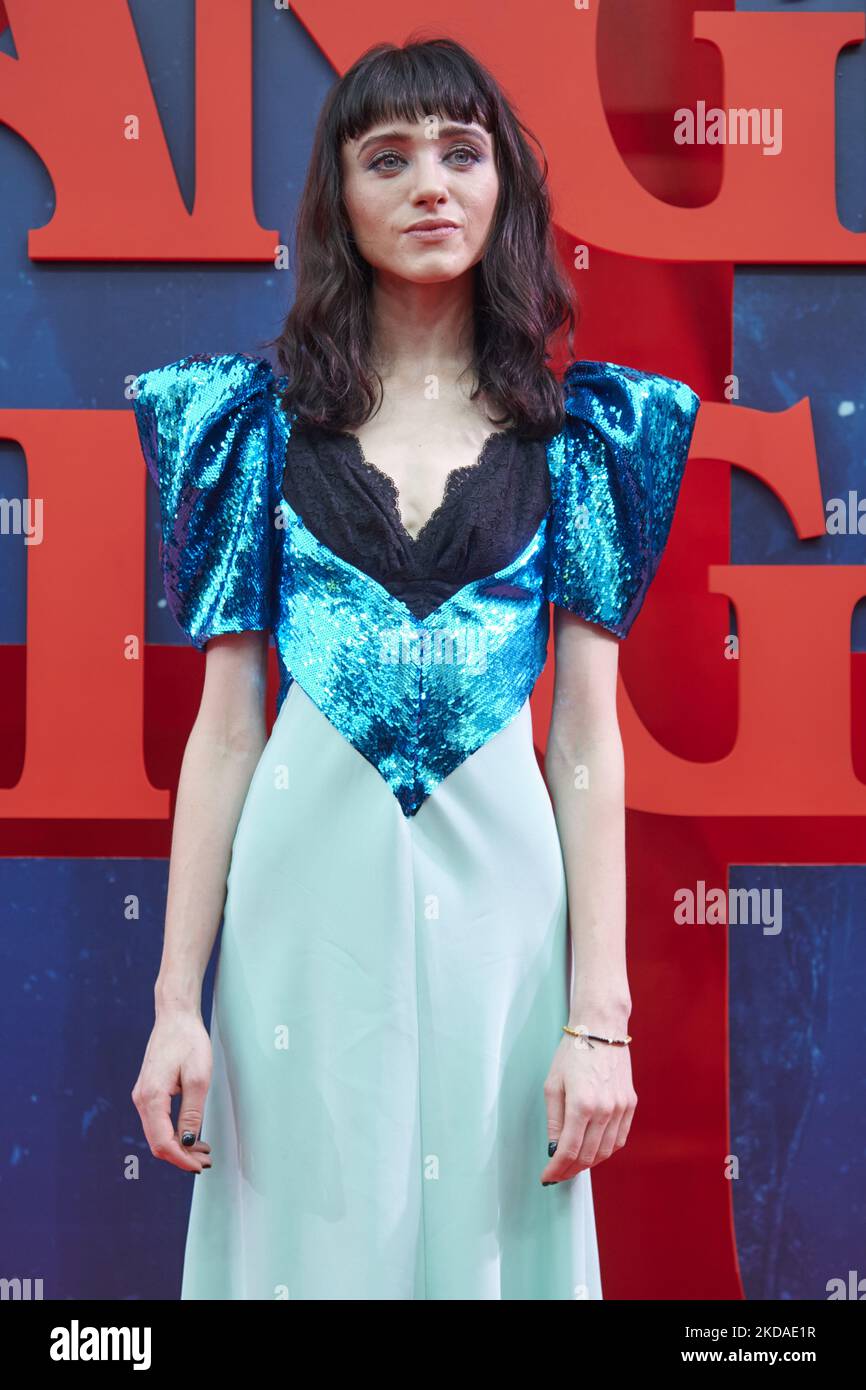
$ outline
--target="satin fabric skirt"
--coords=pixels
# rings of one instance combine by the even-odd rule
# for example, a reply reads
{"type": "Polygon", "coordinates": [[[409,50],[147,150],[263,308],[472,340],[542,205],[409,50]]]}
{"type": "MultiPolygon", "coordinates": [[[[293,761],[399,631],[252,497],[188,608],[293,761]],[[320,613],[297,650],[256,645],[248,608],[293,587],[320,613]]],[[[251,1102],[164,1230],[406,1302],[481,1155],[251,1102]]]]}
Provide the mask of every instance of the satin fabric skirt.
{"type": "Polygon", "coordinates": [[[589,1171],[546,1189],[540,1182],[548,1141],[543,1086],[568,1013],[569,952],[564,867],[552,806],[534,754],[529,702],[512,722],[455,770],[408,820],[379,772],[339,734],[297,683],[292,682],[250,784],[233,844],[211,1022],[214,1064],[201,1136],[212,1145],[213,1167],[195,1178],[180,1296],[185,1299],[413,1300],[600,1299],[602,1295],[589,1171]]]}

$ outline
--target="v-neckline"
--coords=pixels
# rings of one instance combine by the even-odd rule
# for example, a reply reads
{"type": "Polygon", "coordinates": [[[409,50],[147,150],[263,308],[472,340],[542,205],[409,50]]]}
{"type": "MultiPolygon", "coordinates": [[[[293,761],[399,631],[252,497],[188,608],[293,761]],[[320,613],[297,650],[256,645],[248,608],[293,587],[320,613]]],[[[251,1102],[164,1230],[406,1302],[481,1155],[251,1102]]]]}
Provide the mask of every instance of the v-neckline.
{"type": "Polygon", "coordinates": [[[405,524],[401,502],[401,495],[394,478],[367,458],[361,441],[356,434],[345,430],[330,431],[335,435],[348,441],[359,464],[382,481],[387,490],[393,513],[393,518],[405,542],[414,549],[418,548],[445,511],[458,490],[458,485],[485,468],[491,459],[499,460],[491,447],[494,441],[516,434],[518,426],[512,425],[492,432],[487,435],[474,462],[456,466],[447,472],[440,500],[418,530],[413,533],[405,524]]]}
{"type": "MultiPolygon", "coordinates": [[[[278,504],[291,523],[299,525],[309,538],[315,548],[335,566],[357,576],[366,583],[388,603],[403,614],[403,619],[409,626],[420,629],[431,627],[440,622],[443,614],[462,600],[470,589],[481,589],[509,577],[527,563],[543,542],[547,528],[553,514],[553,499],[542,517],[534,534],[515,557],[489,575],[467,581],[423,618],[417,617],[405,602],[392,594],[388,588],[365,570],[345,559],[314,533],[290,504],[281,487],[278,504]]],[[[285,459],[285,451],[293,431],[297,415],[283,410],[278,392],[272,392],[272,406],[282,434],[281,456],[285,459]]],[[[545,443],[546,468],[552,485],[555,474],[553,454],[561,432],[551,436],[545,443]]],[[[274,377],[274,384],[279,388],[280,382],[274,377]]]]}
{"type": "Polygon", "coordinates": [[[547,508],[533,535],[513,558],[490,574],[466,582],[423,617],[418,617],[404,601],[392,593],[382,582],[336,552],[313,532],[282,495],[279,504],[293,523],[297,524],[306,535],[315,550],[327,557],[329,564],[357,576],[377,594],[387,606],[393,607],[402,613],[404,623],[416,629],[430,629],[439,624],[452,606],[457,607],[471,589],[483,590],[499,582],[508,580],[512,574],[521,570],[532,558],[543,543],[552,512],[552,505],[547,508]]]}

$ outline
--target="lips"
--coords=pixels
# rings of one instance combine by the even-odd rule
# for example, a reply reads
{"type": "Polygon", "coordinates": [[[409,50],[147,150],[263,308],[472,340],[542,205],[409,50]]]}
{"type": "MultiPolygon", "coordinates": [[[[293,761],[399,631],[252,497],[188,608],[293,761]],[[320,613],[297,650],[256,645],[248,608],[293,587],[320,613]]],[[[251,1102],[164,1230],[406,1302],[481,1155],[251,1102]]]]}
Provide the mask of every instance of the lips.
{"type": "Polygon", "coordinates": [[[435,219],[428,222],[423,222],[407,229],[404,234],[418,245],[441,245],[455,236],[460,229],[455,223],[441,219],[435,219]]]}
{"type": "Polygon", "coordinates": [[[411,225],[408,229],[404,229],[408,232],[419,231],[430,231],[442,228],[456,228],[457,224],[448,219],[432,219],[434,220],[421,221],[411,225]]]}

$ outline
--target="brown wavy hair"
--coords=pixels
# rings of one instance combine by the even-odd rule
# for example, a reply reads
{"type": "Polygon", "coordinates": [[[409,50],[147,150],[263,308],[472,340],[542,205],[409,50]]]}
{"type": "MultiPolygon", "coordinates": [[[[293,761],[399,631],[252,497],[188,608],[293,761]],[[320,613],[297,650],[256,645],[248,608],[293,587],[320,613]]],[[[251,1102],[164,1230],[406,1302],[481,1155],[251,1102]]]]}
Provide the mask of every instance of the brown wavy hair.
{"type": "Polygon", "coordinates": [[[275,350],[285,382],[281,404],[302,422],[330,429],[348,429],[370,418],[380,403],[383,383],[372,363],[370,305],[374,271],[357,250],[342,195],[341,146],[377,123],[394,119],[419,120],[433,113],[460,123],[477,122],[492,136],[500,190],[484,257],[474,267],[474,341],[472,365],[477,381],[472,400],[483,390],[527,438],[546,438],[563,428],[562,388],[548,363],[548,342],[558,329],[568,324],[567,346],[571,357],[578,306],[569,280],[560,266],[551,224],[546,155],[538,164],[528,145],[533,135],[517,117],[494,78],[468,50],[448,37],[395,44],[383,43],[370,47],[332,87],[318,119],[308,172],[299,205],[295,237],[295,297],[279,335],[260,345],[275,350]]]}

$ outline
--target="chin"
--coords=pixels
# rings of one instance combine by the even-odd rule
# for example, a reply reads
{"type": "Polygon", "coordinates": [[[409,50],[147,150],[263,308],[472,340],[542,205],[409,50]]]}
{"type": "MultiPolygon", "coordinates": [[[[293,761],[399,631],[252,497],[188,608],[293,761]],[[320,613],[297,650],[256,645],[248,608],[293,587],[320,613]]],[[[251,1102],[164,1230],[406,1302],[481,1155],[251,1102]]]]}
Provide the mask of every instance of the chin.
{"type": "Polygon", "coordinates": [[[469,267],[430,266],[426,272],[422,271],[404,273],[402,278],[417,284],[441,283],[459,279],[469,267]]]}
{"type": "Polygon", "coordinates": [[[457,276],[468,270],[472,262],[464,253],[458,258],[451,252],[443,250],[434,250],[431,246],[419,254],[401,257],[402,272],[424,279],[426,271],[445,272],[450,276],[457,276]]]}

